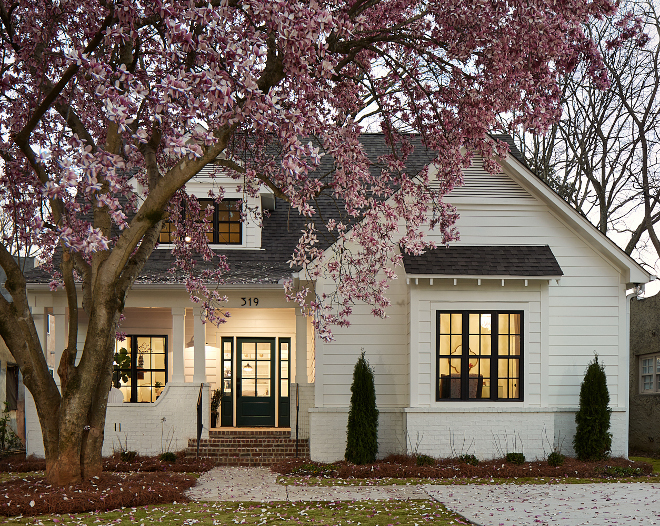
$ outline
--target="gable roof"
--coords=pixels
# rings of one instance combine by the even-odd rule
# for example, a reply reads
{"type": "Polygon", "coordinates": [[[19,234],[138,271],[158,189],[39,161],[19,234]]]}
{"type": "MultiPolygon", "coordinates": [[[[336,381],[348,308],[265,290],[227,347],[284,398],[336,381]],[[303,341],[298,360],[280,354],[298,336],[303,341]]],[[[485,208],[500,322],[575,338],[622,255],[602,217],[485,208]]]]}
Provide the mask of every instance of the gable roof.
{"type": "MultiPolygon", "coordinates": [[[[225,284],[275,284],[289,278],[297,269],[290,266],[289,261],[305,225],[320,220],[339,219],[338,201],[327,195],[323,195],[316,201],[317,215],[311,218],[302,216],[281,199],[275,198],[275,208],[263,221],[261,250],[214,248],[215,254],[225,254],[231,269],[223,278],[225,284]]],[[[621,269],[628,283],[643,283],[649,281],[649,274],[610,240],[574,210],[542,181],[536,177],[526,165],[523,157],[510,136],[493,134],[493,138],[507,143],[511,154],[501,163],[504,173],[528,192],[550,205],[551,212],[575,231],[602,255],[621,269]]],[[[491,259],[498,252],[503,261],[492,269],[483,264],[480,268],[485,276],[498,269],[511,276],[525,265],[526,271],[549,272],[543,276],[555,277],[563,275],[552,253],[546,254],[536,246],[532,253],[523,252],[521,247],[507,251],[502,247],[481,247],[491,259]],[[526,257],[531,259],[524,265],[520,261],[526,257]]],[[[184,276],[170,271],[175,260],[168,249],[155,249],[135,283],[144,284],[184,283],[184,276]]],[[[444,274],[451,268],[462,271],[475,264],[469,253],[453,249],[440,261],[432,261],[435,256],[431,255],[415,264],[411,258],[407,260],[406,272],[423,264],[444,274]]],[[[365,152],[372,163],[371,169],[374,176],[380,172],[378,158],[390,152],[381,134],[364,134],[360,138],[365,152]]],[[[434,153],[424,148],[419,141],[414,141],[415,149],[406,162],[406,173],[416,175],[436,158],[434,153]]],[[[39,268],[25,274],[29,283],[49,283],[52,277],[39,268]]],[[[323,156],[316,174],[326,173],[332,169],[334,161],[330,156],[323,156]]],[[[196,267],[199,271],[217,266],[217,259],[206,263],[197,255],[196,267]]],[[[328,236],[323,236],[320,230],[318,247],[323,250],[329,247],[334,240],[328,236]]],[[[531,277],[542,274],[525,274],[531,277]]]]}

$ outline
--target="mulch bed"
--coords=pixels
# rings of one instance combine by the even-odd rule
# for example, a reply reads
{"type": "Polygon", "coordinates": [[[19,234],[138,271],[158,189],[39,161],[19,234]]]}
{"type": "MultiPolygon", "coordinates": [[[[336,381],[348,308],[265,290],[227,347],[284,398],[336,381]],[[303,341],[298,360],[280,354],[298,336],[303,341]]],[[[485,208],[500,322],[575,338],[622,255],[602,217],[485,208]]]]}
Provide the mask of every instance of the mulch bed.
{"type": "MultiPolygon", "coordinates": [[[[98,477],[82,483],[62,487],[49,485],[43,476],[30,475],[0,482],[0,516],[30,516],[48,514],[63,514],[93,511],[104,511],[122,508],[177,502],[187,502],[184,492],[195,484],[197,477],[191,473],[206,472],[215,465],[208,459],[198,460],[179,455],[176,462],[165,462],[156,457],[137,457],[130,462],[122,461],[119,454],[104,460],[104,472],[98,477]]],[[[0,458],[0,472],[23,473],[45,470],[45,460],[18,454],[0,458]]]]}
{"type": "Polygon", "coordinates": [[[197,480],[195,476],[179,473],[103,473],[98,479],[63,487],[49,485],[43,477],[28,476],[22,479],[15,479],[0,483],[0,516],[57,514],[63,514],[93,511],[101,511],[163,503],[184,502],[188,500],[183,494],[186,490],[194,485],[197,480]]]}
{"type": "Polygon", "coordinates": [[[647,463],[635,462],[622,458],[611,458],[603,461],[583,462],[573,458],[566,458],[562,466],[552,467],[545,461],[526,462],[520,465],[510,463],[503,459],[482,461],[475,465],[460,462],[456,459],[443,459],[435,460],[435,466],[418,466],[416,456],[392,455],[380,461],[364,465],[355,465],[343,461],[330,464],[319,463],[301,459],[293,459],[282,462],[272,467],[273,471],[285,475],[320,476],[347,479],[414,478],[445,479],[468,479],[515,478],[532,477],[558,479],[570,477],[581,478],[619,478],[627,476],[651,476],[653,467],[647,463]]]}
{"type": "MultiPolygon", "coordinates": [[[[197,459],[178,454],[176,462],[168,462],[162,461],[156,456],[137,456],[129,462],[121,460],[119,453],[104,459],[104,472],[156,472],[160,471],[177,472],[194,472],[198,473],[207,471],[213,467],[214,463],[209,459],[197,459]]],[[[44,471],[46,466],[44,458],[27,457],[23,454],[13,454],[0,458],[0,472],[7,472],[20,473],[34,471],[44,471]]]]}

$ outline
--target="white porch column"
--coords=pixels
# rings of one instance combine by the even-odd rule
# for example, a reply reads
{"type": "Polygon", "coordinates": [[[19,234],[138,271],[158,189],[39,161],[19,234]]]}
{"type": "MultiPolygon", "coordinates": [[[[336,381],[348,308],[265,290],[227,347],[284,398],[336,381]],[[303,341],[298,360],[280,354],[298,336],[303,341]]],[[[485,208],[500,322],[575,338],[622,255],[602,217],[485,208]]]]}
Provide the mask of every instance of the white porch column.
{"type": "Polygon", "coordinates": [[[296,309],[296,369],[295,382],[304,385],[308,384],[307,361],[307,318],[301,313],[300,309],[296,309]]]}
{"type": "Polygon", "coordinates": [[[32,315],[39,340],[46,360],[48,360],[47,336],[48,332],[47,324],[48,320],[48,316],[44,308],[36,308],[32,310],[32,315]]]}
{"type": "Polygon", "coordinates": [[[206,333],[206,324],[203,323],[203,309],[198,307],[193,308],[194,320],[194,366],[193,383],[198,384],[206,382],[206,364],[205,355],[206,333]]]}
{"type": "Polygon", "coordinates": [[[172,349],[173,353],[172,374],[171,381],[182,383],[185,381],[184,370],[184,356],[185,334],[185,308],[181,307],[175,307],[171,309],[172,315],[172,349]]]}
{"type": "Polygon", "coordinates": [[[66,310],[64,304],[54,306],[53,310],[55,335],[54,342],[54,349],[48,349],[47,363],[54,369],[54,378],[58,387],[61,383],[57,371],[63,352],[67,345],[66,322],[66,310]]]}

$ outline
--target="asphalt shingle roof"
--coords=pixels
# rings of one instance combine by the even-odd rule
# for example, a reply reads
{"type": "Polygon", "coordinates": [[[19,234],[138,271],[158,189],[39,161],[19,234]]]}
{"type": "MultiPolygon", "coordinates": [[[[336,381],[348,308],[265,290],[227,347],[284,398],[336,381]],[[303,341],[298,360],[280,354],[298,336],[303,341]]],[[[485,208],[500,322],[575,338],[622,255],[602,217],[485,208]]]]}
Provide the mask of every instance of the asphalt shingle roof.
{"type": "Polygon", "coordinates": [[[451,245],[430,250],[419,256],[403,255],[403,262],[406,273],[410,275],[491,276],[523,276],[527,277],[548,276],[562,276],[563,272],[548,245],[540,246],[479,246],[451,245]]]}
{"type": "MultiPolygon", "coordinates": [[[[226,284],[273,284],[289,278],[296,269],[287,264],[306,224],[318,221],[322,218],[324,222],[331,218],[340,220],[339,210],[341,206],[341,201],[329,195],[322,195],[315,203],[318,213],[312,217],[302,217],[284,201],[277,198],[275,208],[263,221],[261,250],[237,250],[218,248],[213,251],[226,255],[231,270],[222,277],[226,284]]],[[[174,259],[168,249],[155,249],[135,283],[184,283],[184,275],[168,271],[173,267],[174,259]]],[[[360,139],[365,151],[372,163],[371,170],[374,175],[378,175],[381,170],[378,158],[391,152],[384,141],[382,134],[363,134],[360,139]]],[[[407,158],[406,171],[409,175],[416,175],[435,158],[434,152],[425,149],[419,140],[413,140],[415,151],[407,158]]],[[[39,268],[27,273],[28,283],[49,283],[52,279],[49,273],[39,268]]],[[[332,170],[334,161],[331,156],[324,156],[316,174],[325,174],[332,170]]],[[[523,159],[510,136],[492,135],[496,139],[503,140],[508,143],[514,158],[523,159]]],[[[195,257],[197,270],[202,270],[217,266],[217,259],[207,262],[202,261],[201,257],[195,257]]],[[[328,236],[323,237],[320,229],[319,234],[319,248],[326,249],[334,240],[328,236]]],[[[456,262],[456,268],[462,268],[470,261],[466,255],[461,263],[456,262]]],[[[553,257],[557,269],[561,272],[553,257]]],[[[558,274],[552,270],[551,275],[558,274]]]]}

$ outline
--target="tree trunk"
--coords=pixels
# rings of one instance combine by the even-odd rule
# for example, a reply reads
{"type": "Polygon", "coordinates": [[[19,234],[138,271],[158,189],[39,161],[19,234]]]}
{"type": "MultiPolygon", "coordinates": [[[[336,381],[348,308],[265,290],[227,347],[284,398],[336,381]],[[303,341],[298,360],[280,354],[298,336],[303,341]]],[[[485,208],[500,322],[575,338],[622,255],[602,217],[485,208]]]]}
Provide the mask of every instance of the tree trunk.
{"type": "Polygon", "coordinates": [[[67,381],[63,388],[62,399],[59,410],[57,447],[46,448],[46,478],[50,484],[65,485],[78,482],[99,475],[103,469],[102,451],[108,394],[111,388],[114,341],[118,313],[111,300],[91,312],[84,351],[80,363],[71,370],[67,371],[67,381]]]}

